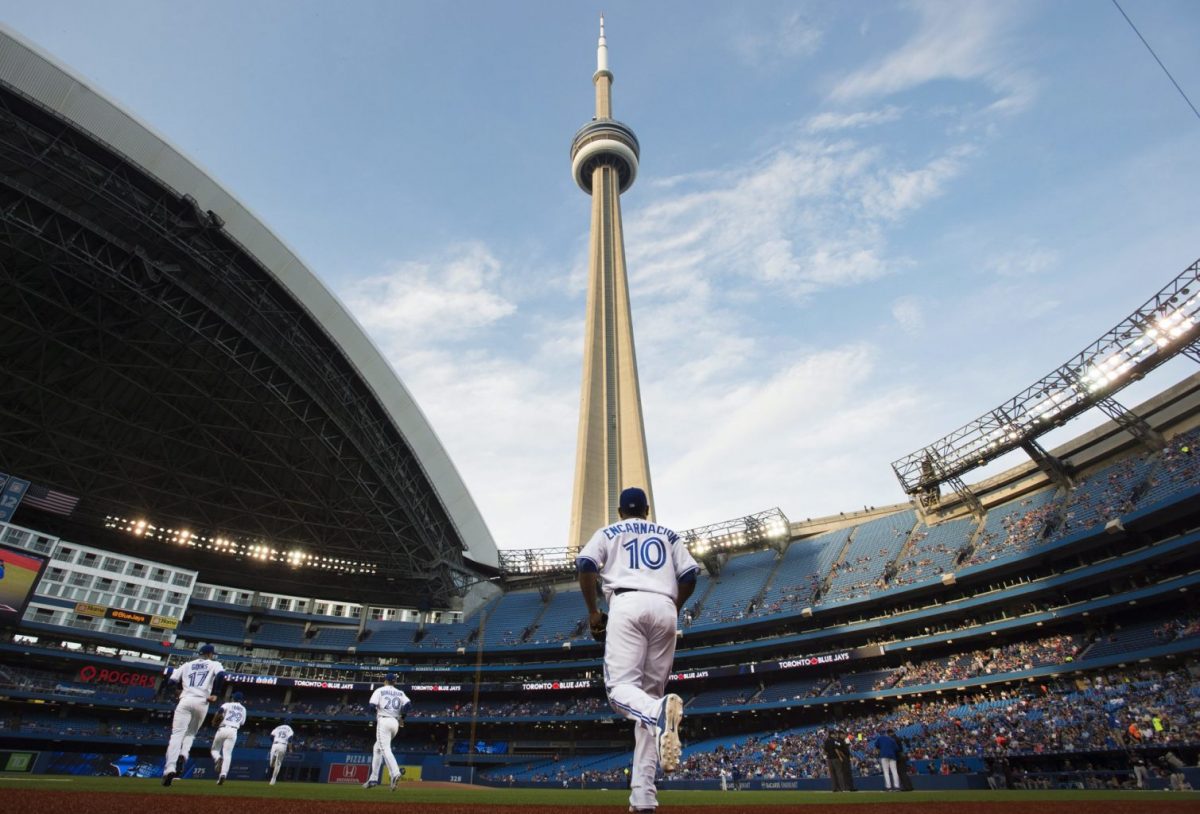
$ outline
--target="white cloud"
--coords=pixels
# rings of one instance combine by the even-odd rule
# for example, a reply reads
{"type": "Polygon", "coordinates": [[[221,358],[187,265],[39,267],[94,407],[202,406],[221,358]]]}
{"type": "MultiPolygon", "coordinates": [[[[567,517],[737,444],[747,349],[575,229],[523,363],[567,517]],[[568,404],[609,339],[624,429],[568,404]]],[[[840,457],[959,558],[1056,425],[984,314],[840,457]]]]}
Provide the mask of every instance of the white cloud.
{"type": "Polygon", "coordinates": [[[986,264],[986,268],[998,277],[1007,278],[1018,278],[1042,275],[1057,268],[1060,259],[1058,252],[1042,247],[1028,245],[1022,248],[1000,254],[989,259],[986,264]]]}
{"type": "Polygon", "coordinates": [[[1010,61],[1001,46],[1012,23],[1013,6],[984,0],[959,0],[952,2],[922,0],[911,5],[920,19],[916,33],[898,49],[839,81],[831,92],[831,98],[840,101],[895,94],[938,80],[981,81],[1000,97],[988,107],[994,112],[1010,113],[1024,107],[1033,97],[1033,83],[1025,71],[1010,61]]]}
{"type": "Polygon", "coordinates": [[[659,297],[691,296],[697,286],[719,286],[724,297],[736,299],[748,290],[802,300],[823,289],[858,284],[885,276],[896,262],[887,260],[886,228],[942,193],[948,183],[961,173],[973,149],[954,145],[922,166],[909,167],[895,162],[882,148],[844,140],[803,139],[778,147],[750,165],[696,179],[678,179],[646,207],[630,212],[626,229],[629,265],[640,289],[659,297]]]}
{"type": "Polygon", "coordinates": [[[965,158],[971,155],[972,149],[963,145],[952,149],[949,153],[937,157],[924,166],[913,169],[898,169],[870,178],[863,208],[869,213],[885,219],[894,219],[907,212],[920,207],[928,201],[940,195],[946,182],[961,173],[965,158]]]}
{"type": "Polygon", "coordinates": [[[477,243],[447,251],[447,257],[437,262],[405,262],[396,264],[384,274],[360,279],[351,283],[345,293],[347,302],[360,321],[375,335],[384,337],[385,342],[400,338],[407,342],[422,344],[460,338],[475,330],[489,326],[513,314],[517,307],[494,288],[499,278],[500,262],[486,249],[477,243]]]}
{"type": "Polygon", "coordinates": [[[920,333],[925,324],[924,312],[919,298],[912,296],[905,296],[892,303],[892,314],[897,323],[906,333],[915,335],[920,333]]]}
{"type": "Polygon", "coordinates": [[[781,19],[772,21],[771,25],[754,30],[744,28],[733,40],[732,47],[735,54],[745,63],[754,67],[773,67],[782,63],[810,56],[816,52],[823,40],[823,32],[812,19],[798,11],[794,11],[781,19]]]}
{"type": "Polygon", "coordinates": [[[808,131],[814,133],[845,130],[862,129],[899,120],[903,114],[902,108],[894,106],[888,106],[877,110],[848,112],[850,113],[827,112],[816,115],[809,119],[807,126],[808,131]]]}
{"type": "Polygon", "coordinates": [[[654,489],[665,520],[678,525],[699,525],[777,505],[784,507],[845,506],[846,496],[864,494],[856,482],[863,478],[878,480],[899,498],[903,495],[888,483],[887,467],[871,452],[884,438],[894,436],[918,403],[915,387],[879,388],[876,382],[877,350],[865,344],[854,344],[798,355],[772,375],[757,366],[735,387],[704,392],[679,379],[646,388],[647,413],[672,430],[669,438],[658,446],[667,448],[654,489]],[[675,506],[688,506],[694,512],[702,508],[706,515],[667,516],[675,506]],[[848,449],[862,450],[861,454],[829,466],[848,449]],[[840,495],[840,503],[831,501],[833,495],[840,495]]]}

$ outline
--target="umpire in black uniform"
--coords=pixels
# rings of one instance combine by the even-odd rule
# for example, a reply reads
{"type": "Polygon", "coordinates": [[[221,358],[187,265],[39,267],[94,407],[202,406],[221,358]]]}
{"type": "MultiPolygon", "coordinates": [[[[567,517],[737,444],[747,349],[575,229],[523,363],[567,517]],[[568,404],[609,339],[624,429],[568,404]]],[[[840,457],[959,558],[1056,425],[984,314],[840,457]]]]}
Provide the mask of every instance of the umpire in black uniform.
{"type": "Polygon", "coordinates": [[[907,760],[908,743],[907,739],[897,735],[896,738],[899,748],[897,752],[896,759],[898,778],[900,783],[899,787],[901,791],[913,791],[913,785],[907,760]]]}
{"type": "Polygon", "coordinates": [[[841,792],[846,790],[840,760],[839,743],[836,737],[837,729],[830,728],[822,745],[828,766],[832,792],[841,792]]]}

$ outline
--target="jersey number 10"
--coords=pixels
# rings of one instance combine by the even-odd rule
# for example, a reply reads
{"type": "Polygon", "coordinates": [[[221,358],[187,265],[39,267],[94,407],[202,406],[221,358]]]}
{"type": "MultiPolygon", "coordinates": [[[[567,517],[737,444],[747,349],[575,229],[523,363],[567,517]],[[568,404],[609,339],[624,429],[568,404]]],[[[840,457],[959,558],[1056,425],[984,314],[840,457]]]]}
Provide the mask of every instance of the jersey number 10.
{"type": "Polygon", "coordinates": [[[662,540],[657,537],[650,537],[643,540],[636,538],[622,544],[622,548],[629,553],[629,568],[635,570],[645,567],[652,570],[656,570],[662,567],[666,561],[666,549],[662,540]]]}

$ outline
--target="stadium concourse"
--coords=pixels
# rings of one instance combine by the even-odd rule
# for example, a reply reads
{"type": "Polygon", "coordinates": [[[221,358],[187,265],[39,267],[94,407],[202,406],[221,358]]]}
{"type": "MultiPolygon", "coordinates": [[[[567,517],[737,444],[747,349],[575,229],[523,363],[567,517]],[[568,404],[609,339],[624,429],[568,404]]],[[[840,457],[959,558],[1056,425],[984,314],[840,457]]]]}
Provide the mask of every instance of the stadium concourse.
{"type": "MultiPolygon", "coordinates": [[[[232,197],[152,131],[15,35],[0,29],[0,481],[3,485],[0,671],[0,778],[70,775],[160,776],[174,700],[162,693],[161,673],[211,643],[229,674],[222,698],[241,691],[247,711],[223,790],[265,778],[270,731],[285,718],[296,732],[279,779],[334,787],[364,782],[374,735],[365,702],[389,672],[414,703],[395,745],[405,780],[554,790],[621,786],[630,759],[628,731],[605,703],[598,644],[591,641],[565,552],[501,556],[433,430],[368,339],[312,273],[232,197]]],[[[790,524],[777,509],[683,534],[705,571],[679,617],[681,640],[670,688],[686,700],[683,764],[662,789],[828,790],[825,742],[844,743],[858,790],[883,788],[873,739],[890,728],[901,737],[916,790],[1185,789],[1199,783],[1200,565],[1200,374],[1032,461],[964,489],[937,500],[923,471],[911,502],[790,524]]],[[[211,728],[201,730],[184,762],[184,781],[212,779],[211,728]]]]}

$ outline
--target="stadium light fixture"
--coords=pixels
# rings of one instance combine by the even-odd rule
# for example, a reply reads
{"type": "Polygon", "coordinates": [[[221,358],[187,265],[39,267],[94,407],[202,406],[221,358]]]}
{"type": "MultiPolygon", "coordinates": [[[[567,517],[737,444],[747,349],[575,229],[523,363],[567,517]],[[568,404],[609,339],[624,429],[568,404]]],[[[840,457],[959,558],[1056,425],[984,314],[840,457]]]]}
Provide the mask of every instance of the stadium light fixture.
{"type": "Polygon", "coordinates": [[[1109,398],[1114,393],[1200,340],[1200,294],[1190,295],[1200,287],[1200,260],[1188,267],[1131,315],[1060,367],[992,411],[927,446],[892,463],[895,474],[908,495],[928,491],[1034,439],[1041,434],[1109,398]]]}

